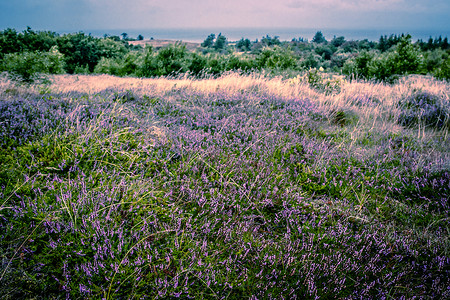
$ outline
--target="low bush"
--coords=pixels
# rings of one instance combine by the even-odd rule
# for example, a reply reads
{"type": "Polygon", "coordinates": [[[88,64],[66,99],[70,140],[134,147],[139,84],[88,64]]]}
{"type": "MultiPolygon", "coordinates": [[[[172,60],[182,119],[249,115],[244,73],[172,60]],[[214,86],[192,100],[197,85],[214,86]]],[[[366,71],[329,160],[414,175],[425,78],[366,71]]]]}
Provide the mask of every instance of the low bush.
{"type": "Polygon", "coordinates": [[[445,103],[440,97],[426,92],[417,92],[403,99],[399,102],[400,112],[398,119],[399,124],[406,127],[417,126],[425,126],[437,129],[442,129],[450,127],[450,105],[445,103]]]}
{"type": "Polygon", "coordinates": [[[2,69],[9,72],[10,76],[28,83],[32,82],[39,77],[39,74],[59,74],[64,72],[64,56],[59,52],[57,46],[51,48],[49,52],[27,52],[6,54],[3,60],[2,69]]]}

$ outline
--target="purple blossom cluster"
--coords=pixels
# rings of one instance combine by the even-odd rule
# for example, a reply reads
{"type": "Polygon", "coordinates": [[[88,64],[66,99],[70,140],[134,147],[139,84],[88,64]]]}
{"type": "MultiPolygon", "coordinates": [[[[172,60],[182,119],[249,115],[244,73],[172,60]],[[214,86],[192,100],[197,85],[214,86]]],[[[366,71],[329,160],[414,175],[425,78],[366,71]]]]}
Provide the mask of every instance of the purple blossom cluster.
{"type": "Polygon", "coordinates": [[[338,149],[337,134],[332,138],[320,132],[320,124],[327,122],[327,113],[308,99],[290,99],[251,91],[234,94],[219,91],[208,94],[180,88],[161,95],[142,95],[128,91],[105,91],[96,95],[53,94],[0,101],[0,121],[7,125],[2,127],[2,152],[1,173],[2,197],[0,215],[1,256],[0,290],[8,298],[52,297],[81,298],[120,298],[317,299],[443,299],[449,297],[450,259],[448,252],[448,204],[450,184],[448,171],[436,172],[427,167],[417,175],[414,157],[395,154],[390,143],[381,144],[375,154],[364,158],[350,157],[338,149]],[[410,228],[426,229],[433,239],[412,235],[410,228]],[[164,139],[150,131],[155,124],[165,129],[164,139]],[[355,196],[357,191],[366,191],[367,204],[360,203],[363,195],[355,196]],[[322,168],[317,167],[320,159],[327,159],[322,168]],[[401,208],[393,209],[391,203],[402,203],[401,208]],[[359,204],[359,215],[351,215],[359,204]]]}
{"type": "Polygon", "coordinates": [[[427,92],[417,92],[399,102],[399,106],[402,108],[398,119],[398,123],[403,126],[407,126],[407,127],[420,125],[439,129],[448,128],[450,127],[450,104],[447,102],[441,101],[440,97],[427,92]]]}

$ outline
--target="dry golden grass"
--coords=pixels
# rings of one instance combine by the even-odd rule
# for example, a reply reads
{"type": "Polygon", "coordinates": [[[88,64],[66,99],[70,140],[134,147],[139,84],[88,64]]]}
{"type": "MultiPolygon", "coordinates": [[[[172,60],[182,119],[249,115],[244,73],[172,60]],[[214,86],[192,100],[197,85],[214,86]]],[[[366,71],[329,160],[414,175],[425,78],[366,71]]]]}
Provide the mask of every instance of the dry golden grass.
{"type": "MultiPolygon", "coordinates": [[[[161,96],[170,91],[181,89],[186,89],[206,94],[221,92],[232,94],[250,91],[282,97],[288,99],[302,99],[307,98],[319,105],[325,112],[332,113],[340,110],[356,116],[357,122],[343,129],[348,131],[354,140],[367,132],[386,133],[405,133],[405,129],[396,124],[396,116],[400,115],[397,105],[399,100],[412,94],[419,90],[439,96],[442,101],[450,101],[450,84],[430,77],[420,76],[412,76],[401,79],[398,83],[393,85],[382,83],[359,81],[350,81],[340,78],[340,91],[329,95],[324,94],[309,86],[308,82],[302,77],[287,80],[280,77],[270,78],[261,74],[241,75],[233,71],[218,78],[195,79],[187,76],[182,76],[175,78],[135,78],[127,77],[123,78],[107,75],[54,75],[49,77],[51,84],[49,88],[52,92],[63,93],[79,92],[81,93],[96,94],[106,90],[117,91],[130,91],[136,95],[161,96]],[[365,99],[371,99],[373,105],[359,105],[354,103],[356,98],[365,99]]],[[[42,89],[42,85],[37,84],[28,87],[17,85],[4,77],[0,81],[0,92],[2,93],[13,86],[17,91],[38,92],[42,89]]],[[[411,134],[425,142],[433,135],[444,135],[444,140],[448,140],[447,131],[439,132],[426,131],[422,128],[411,134]]]]}

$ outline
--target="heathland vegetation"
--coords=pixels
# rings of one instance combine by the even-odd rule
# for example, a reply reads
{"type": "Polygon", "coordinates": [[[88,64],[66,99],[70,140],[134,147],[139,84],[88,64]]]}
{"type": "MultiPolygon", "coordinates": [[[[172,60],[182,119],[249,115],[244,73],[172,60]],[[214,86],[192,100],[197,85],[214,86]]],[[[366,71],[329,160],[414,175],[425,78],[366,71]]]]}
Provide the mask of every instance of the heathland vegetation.
{"type": "Polygon", "coordinates": [[[3,72],[0,80],[0,294],[5,299],[193,299],[450,299],[450,228],[449,224],[450,174],[450,85],[448,81],[448,46],[445,38],[413,43],[408,36],[383,37],[379,42],[350,42],[340,37],[328,42],[319,32],[310,43],[299,39],[287,43],[267,36],[256,43],[243,39],[234,44],[210,34],[199,51],[188,51],[180,44],[157,49],[129,46],[128,36],[96,38],[80,33],[61,36],[50,32],[28,31],[3,30],[0,40],[3,72]]]}

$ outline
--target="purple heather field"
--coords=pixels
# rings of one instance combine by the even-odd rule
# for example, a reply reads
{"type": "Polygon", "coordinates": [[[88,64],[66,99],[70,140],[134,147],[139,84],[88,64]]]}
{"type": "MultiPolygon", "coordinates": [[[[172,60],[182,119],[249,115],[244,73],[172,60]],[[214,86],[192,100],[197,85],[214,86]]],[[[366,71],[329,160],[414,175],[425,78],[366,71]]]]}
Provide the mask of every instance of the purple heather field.
{"type": "Polygon", "coordinates": [[[313,86],[302,76],[288,79],[230,73],[219,77],[200,80],[183,77],[146,79],[77,75],[54,75],[46,81],[25,85],[11,81],[5,76],[0,78],[0,291],[5,299],[316,299],[450,299],[449,199],[450,195],[450,83],[423,76],[412,76],[391,84],[323,77],[313,86]]]}

